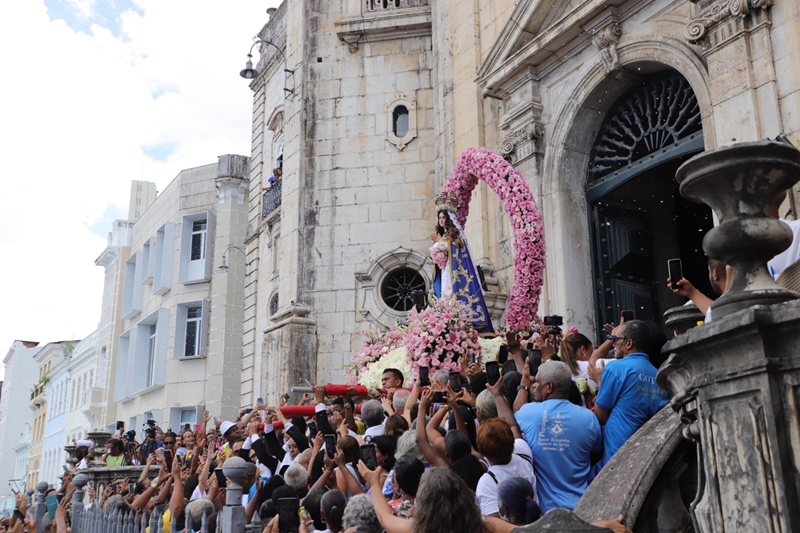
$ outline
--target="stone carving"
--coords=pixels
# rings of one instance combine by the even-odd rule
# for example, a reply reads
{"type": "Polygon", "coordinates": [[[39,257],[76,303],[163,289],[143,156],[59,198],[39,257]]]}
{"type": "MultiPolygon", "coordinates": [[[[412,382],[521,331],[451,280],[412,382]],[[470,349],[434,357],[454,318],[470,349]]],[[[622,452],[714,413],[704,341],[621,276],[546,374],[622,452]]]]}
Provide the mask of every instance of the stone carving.
{"type": "Polygon", "coordinates": [[[542,140],[544,136],[544,125],[538,122],[533,122],[512,132],[503,139],[500,145],[499,152],[504,159],[513,165],[518,163],[526,159],[535,153],[542,153],[542,140]]]}
{"type": "Polygon", "coordinates": [[[620,58],[617,49],[617,45],[621,36],[622,32],[621,26],[616,23],[612,23],[596,33],[592,37],[592,41],[596,48],[599,50],[604,69],[606,75],[621,68],[620,58]]]}
{"type": "Polygon", "coordinates": [[[690,200],[709,205],[720,219],[720,224],[708,232],[703,240],[703,248],[709,257],[718,258],[734,268],[734,279],[728,292],[711,305],[713,320],[759,304],[773,304],[800,297],[776,284],[767,270],[767,261],[789,247],[792,242],[792,231],[784,222],[770,218],[768,208],[771,200],[779,193],[788,189],[800,180],[800,152],[791,145],[775,141],[732,143],[696,156],[682,165],[676,173],[681,195],[690,200]]]}
{"type": "Polygon", "coordinates": [[[734,143],[703,153],[684,164],[676,174],[684,198],[709,204],[721,222],[704,237],[703,247],[710,257],[717,257],[733,266],[735,274],[730,290],[712,305],[712,323],[690,329],[666,344],[662,351],[671,355],[657,375],[658,385],[674,394],[669,406],[680,413],[684,425],[683,437],[699,443],[697,493],[691,507],[696,531],[800,531],[800,516],[795,513],[798,444],[782,429],[795,426],[798,415],[797,391],[800,368],[782,362],[797,356],[800,343],[800,296],[778,288],[766,269],[766,261],[790,245],[791,233],[782,222],[768,218],[769,205],[774,196],[800,180],[800,152],[788,145],[772,141],[734,143]]]}
{"type": "MultiPolygon", "coordinates": [[[[696,44],[706,39],[710,30],[725,21],[733,18],[742,19],[751,14],[755,15],[764,14],[773,4],[773,0],[724,0],[714,4],[697,18],[688,24],[685,30],[685,36],[691,43],[696,44]]],[[[744,24],[740,24],[738,30],[744,30],[744,24]]]]}
{"type": "Polygon", "coordinates": [[[339,34],[339,39],[343,42],[348,45],[348,50],[352,53],[357,52],[359,48],[359,44],[364,34],[363,32],[355,31],[353,32],[343,32],[339,34]]]}

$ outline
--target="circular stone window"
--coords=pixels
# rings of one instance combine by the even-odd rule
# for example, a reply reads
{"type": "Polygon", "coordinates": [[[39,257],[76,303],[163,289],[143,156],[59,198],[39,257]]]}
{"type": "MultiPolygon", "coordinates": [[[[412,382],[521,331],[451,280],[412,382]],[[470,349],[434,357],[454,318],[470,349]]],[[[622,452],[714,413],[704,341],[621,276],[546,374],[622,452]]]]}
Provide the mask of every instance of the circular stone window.
{"type": "Polygon", "coordinates": [[[381,284],[380,289],[381,297],[385,304],[396,311],[407,312],[413,308],[418,294],[423,294],[427,291],[425,281],[421,274],[412,268],[403,267],[394,270],[387,274],[381,284]]]}

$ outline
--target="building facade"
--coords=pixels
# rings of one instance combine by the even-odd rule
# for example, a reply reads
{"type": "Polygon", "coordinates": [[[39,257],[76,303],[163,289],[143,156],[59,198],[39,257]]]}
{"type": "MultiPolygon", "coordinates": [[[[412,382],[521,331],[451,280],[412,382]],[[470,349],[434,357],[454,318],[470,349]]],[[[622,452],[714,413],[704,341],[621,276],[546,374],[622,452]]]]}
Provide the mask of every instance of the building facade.
{"type": "Polygon", "coordinates": [[[248,157],[228,155],[220,157],[217,163],[182,171],[138,218],[134,223],[116,222],[107,248],[95,263],[106,268],[103,313],[98,334],[98,362],[94,373],[99,381],[92,391],[87,411],[92,419],[102,420],[108,429],[113,429],[115,420],[124,422],[127,429],[134,429],[140,437],[143,423],[152,418],[164,429],[175,429],[201,422],[204,407],[218,416],[233,417],[238,412],[242,330],[243,284],[246,272],[243,244],[246,231],[248,157]]]}
{"type": "MultiPolygon", "coordinates": [[[[0,511],[9,508],[13,509],[15,505],[14,499],[8,483],[14,479],[24,479],[25,476],[18,476],[17,462],[18,458],[15,447],[19,445],[21,435],[27,434],[30,441],[30,433],[34,415],[30,409],[19,408],[14,402],[23,401],[29,397],[32,388],[37,382],[38,367],[33,356],[38,350],[38,342],[16,340],[9,349],[3,360],[4,370],[4,382],[2,394],[0,398],[0,511]]],[[[23,472],[27,474],[27,448],[24,455],[25,465],[23,472]]]]}
{"type": "MultiPolygon", "coordinates": [[[[29,455],[28,471],[26,481],[27,487],[34,487],[39,481],[43,481],[46,474],[44,460],[45,441],[48,436],[48,413],[49,403],[55,402],[51,387],[50,372],[55,367],[59,375],[59,391],[65,391],[68,387],[68,380],[61,378],[62,370],[61,364],[65,361],[64,345],[71,346],[69,341],[47,343],[35,353],[34,357],[37,367],[37,380],[30,394],[29,407],[33,414],[32,433],[29,455]]],[[[63,436],[63,414],[60,406],[54,406],[54,412],[60,413],[51,425],[50,433],[55,433],[59,439],[63,436]]],[[[53,440],[47,440],[52,445],[53,440]]]]}
{"type": "Polygon", "coordinates": [[[97,356],[98,332],[96,331],[74,345],[68,364],[68,370],[70,386],[64,408],[65,412],[65,421],[62,445],[70,445],[75,439],[84,439],[89,431],[96,429],[103,429],[93,411],[99,406],[93,404],[98,389],[97,378],[97,369],[98,365],[97,356]]]}
{"type": "Polygon", "coordinates": [[[59,483],[57,477],[63,473],[62,467],[65,463],[66,454],[64,450],[65,438],[66,415],[69,408],[69,402],[77,387],[71,378],[70,367],[71,359],[78,341],[67,341],[60,344],[60,354],[56,349],[48,357],[46,345],[42,355],[47,365],[52,364],[46,375],[47,380],[43,396],[46,421],[41,446],[41,463],[38,481],[44,481],[58,489],[59,483]]]}
{"type": "MultiPolygon", "coordinates": [[[[409,292],[430,288],[432,269],[425,263],[434,222],[433,200],[461,152],[482,145],[502,155],[524,174],[543,214],[548,266],[539,315],[557,314],[587,334],[599,334],[598,324],[618,320],[621,310],[634,310],[637,318],[661,320],[663,311],[683,302],[665,288],[667,258],[682,258],[685,276],[708,293],[701,237],[714,224],[710,209],[682,200],[674,180],[675,169],[692,155],[734,140],[745,141],[785,134],[800,146],[800,50],[795,37],[800,34],[797,2],[741,0],[523,1],[497,0],[475,3],[380,0],[349,0],[339,3],[283,3],[258,34],[283,51],[264,44],[251,85],[254,96],[247,255],[259,272],[246,280],[242,405],[268,393],[273,397],[304,379],[338,382],[366,327],[385,327],[406,316],[409,292]],[[267,187],[275,167],[283,168],[279,189],[267,187]]],[[[466,231],[474,257],[488,283],[487,301],[496,320],[500,320],[513,279],[513,241],[507,218],[495,195],[481,182],[473,194],[466,231]]],[[[793,212],[796,194],[782,208],[782,215],[793,212]]]]}

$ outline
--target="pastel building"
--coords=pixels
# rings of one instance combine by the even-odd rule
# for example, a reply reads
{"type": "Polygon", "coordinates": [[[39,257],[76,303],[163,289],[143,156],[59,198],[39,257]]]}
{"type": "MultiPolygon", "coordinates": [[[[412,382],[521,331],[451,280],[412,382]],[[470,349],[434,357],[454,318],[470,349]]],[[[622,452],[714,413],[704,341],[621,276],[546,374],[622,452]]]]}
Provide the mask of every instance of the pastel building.
{"type": "Polygon", "coordinates": [[[38,342],[15,340],[3,359],[4,371],[4,380],[2,392],[0,396],[0,513],[4,509],[14,507],[15,503],[9,485],[10,480],[23,478],[27,472],[27,447],[24,451],[24,462],[23,475],[19,476],[20,469],[17,464],[18,456],[15,449],[20,443],[20,436],[27,433],[29,441],[34,412],[21,406],[21,402],[28,398],[37,379],[38,367],[33,356],[38,350],[38,342]]]}

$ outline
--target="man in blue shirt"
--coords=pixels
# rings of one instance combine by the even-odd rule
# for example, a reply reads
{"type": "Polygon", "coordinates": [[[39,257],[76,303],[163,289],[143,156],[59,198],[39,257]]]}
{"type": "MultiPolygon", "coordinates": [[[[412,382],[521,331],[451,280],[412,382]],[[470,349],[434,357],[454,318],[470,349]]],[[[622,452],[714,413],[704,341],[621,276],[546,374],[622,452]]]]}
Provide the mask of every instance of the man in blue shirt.
{"type": "MultiPolygon", "coordinates": [[[[555,508],[574,509],[587,487],[587,480],[591,464],[590,452],[601,450],[602,438],[600,425],[590,410],[571,403],[568,399],[573,376],[565,363],[550,360],[541,365],[532,385],[535,403],[526,403],[516,412],[515,419],[532,451],[532,456],[537,482],[537,490],[540,507],[543,513],[555,508]]],[[[518,393],[527,395],[531,383],[530,368],[526,363],[518,393]]]]}
{"type": "Polygon", "coordinates": [[[604,367],[601,378],[599,392],[595,401],[594,413],[604,429],[604,452],[600,466],[605,465],[619,448],[646,422],[669,402],[669,394],[656,384],[657,369],[651,364],[648,356],[644,351],[652,348],[653,341],[652,332],[645,321],[636,320],[626,322],[616,327],[608,338],[611,342],[619,360],[610,363],[604,367]]]}

